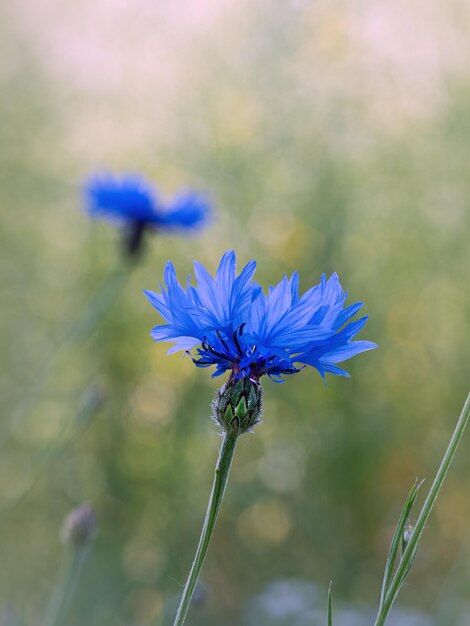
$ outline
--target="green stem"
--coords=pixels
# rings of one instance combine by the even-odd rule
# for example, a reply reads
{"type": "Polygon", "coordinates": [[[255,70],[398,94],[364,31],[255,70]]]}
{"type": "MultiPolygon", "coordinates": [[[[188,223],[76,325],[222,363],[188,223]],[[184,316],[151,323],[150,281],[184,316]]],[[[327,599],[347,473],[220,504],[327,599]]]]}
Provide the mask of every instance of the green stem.
{"type": "Polygon", "coordinates": [[[37,462],[33,466],[33,471],[28,482],[24,485],[7,499],[0,503],[0,516],[12,510],[24,497],[28,495],[35,485],[42,471],[47,467],[49,463],[61,456],[69,449],[69,444],[73,441],[85,430],[94,414],[99,410],[99,403],[93,395],[87,390],[87,398],[82,402],[77,412],[70,420],[63,424],[61,430],[58,434],[57,439],[47,446],[37,462]]]}
{"type": "MultiPolygon", "coordinates": [[[[38,399],[65,350],[87,338],[105,315],[114,301],[120,294],[126,279],[129,275],[130,265],[119,267],[108,275],[84,311],[66,330],[61,339],[42,360],[40,370],[36,372],[29,387],[26,391],[20,403],[13,412],[10,419],[10,427],[14,427],[26,417],[29,412],[36,407],[38,399]]],[[[7,429],[7,432],[0,443],[0,445],[4,445],[11,429],[7,429]]]]}
{"type": "Polygon", "coordinates": [[[190,604],[193,593],[207,552],[225,491],[237,441],[238,433],[225,433],[215,471],[214,480],[203,527],[193,563],[186,583],[175,620],[173,626],[183,626],[190,604]]]}
{"type": "Polygon", "coordinates": [[[44,618],[42,626],[56,626],[68,603],[72,595],[88,552],[87,547],[81,548],[70,548],[65,550],[57,584],[54,589],[44,618]]]}
{"type": "Polygon", "coordinates": [[[416,523],[414,530],[401,559],[394,576],[390,584],[383,604],[380,609],[376,619],[375,626],[383,626],[389,614],[400,589],[407,575],[416,551],[417,546],[441,488],[453,459],[457,448],[461,440],[470,416],[470,393],[469,393],[449,444],[437,473],[416,523]]]}

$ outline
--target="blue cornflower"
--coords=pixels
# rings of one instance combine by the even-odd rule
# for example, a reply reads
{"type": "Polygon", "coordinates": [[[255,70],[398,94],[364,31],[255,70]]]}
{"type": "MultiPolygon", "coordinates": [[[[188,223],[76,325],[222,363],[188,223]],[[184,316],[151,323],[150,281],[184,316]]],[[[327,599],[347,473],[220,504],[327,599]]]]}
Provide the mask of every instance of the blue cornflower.
{"type": "Polygon", "coordinates": [[[127,175],[117,178],[105,173],[90,178],[84,188],[87,210],[92,217],[103,218],[117,222],[124,227],[124,231],[126,251],[132,256],[140,251],[145,231],[195,231],[206,223],[211,211],[210,205],[206,198],[199,194],[191,191],[181,193],[168,203],[163,203],[152,185],[139,176],[127,175]]]}
{"type": "Polygon", "coordinates": [[[372,341],[351,341],[367,321],[367,315],[356,321],[350,321],[364,304],[358,303],[344,307],[348,295],[343,291],[336,273],[327,280],[323,274],[320,283],[299,296],[299,276],[295,272],[289,280],[286,276],[265,294],[253,278],[257,263],[250,261],[237,277],[235,252],[229,251],[223,255],[215,277],[211,276],[201,264],[194,262],[194,271],[198,287],[191,286],[189,280],[185,289],[179,284],[173,264],[169,260],[164,271],[165,288],[161,285],[161,293],[145,291],[149,300],[168,323],[155,326],[151,334],[155,341],[171,341],[175,343],[168,353],[194,350],[193,361],[199,367],[215,366],[214,377],[230,370],[232,379],[245,378],[255,382],[265,374],[279,382],[283,375],[292,374],[309,365],[317,369],[324,378],[326,371],[337,375],[348,376],[337,364],[359,353],[377,347],[372,341]]]}

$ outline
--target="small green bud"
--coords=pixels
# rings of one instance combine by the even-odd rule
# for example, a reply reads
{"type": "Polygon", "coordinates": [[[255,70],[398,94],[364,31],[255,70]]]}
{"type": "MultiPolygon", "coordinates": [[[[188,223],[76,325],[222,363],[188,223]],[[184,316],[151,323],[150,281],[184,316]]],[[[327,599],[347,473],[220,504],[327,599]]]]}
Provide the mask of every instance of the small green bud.
{"type": "Polygon", "coordinates": [[[262,389],[259,383],[252,381],[245,377],[238,379],[231,378],[216,392],[215,398],[212,404],[213,408],[213,417],[226,433],[233,433],[242,434],[252,429],[255,425],[259,423],[262,411],[262,389]]]}

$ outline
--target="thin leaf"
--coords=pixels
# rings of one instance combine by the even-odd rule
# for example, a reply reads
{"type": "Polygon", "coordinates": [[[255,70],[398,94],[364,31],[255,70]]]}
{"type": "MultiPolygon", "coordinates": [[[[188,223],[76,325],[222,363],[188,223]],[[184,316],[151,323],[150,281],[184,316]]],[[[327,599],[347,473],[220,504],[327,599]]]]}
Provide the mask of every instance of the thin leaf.
{"type": "Polygon", "coordinates": [[[397,590],[394,596],[393,601],[394,602],[406,579],[410,571],[416,555],[417,549],[417,545],[414,550],[412,552],[410,557],[409,562],[407,562],[406,566],[403,571],[403,574],[400,576],[398,585],[397,590]]]}
{"type": "Polygon", "coordinates": [[[415,483],[412,487],[407,497],[393,536],[390,547],[385,568],[380,600],[380,607],[382,606],[391,581],[396,560],[399,548],[404,534],[405,526],[407,522],[413,506],[417,498],[418,492],[423,482],[419,483],[415,483]]]}

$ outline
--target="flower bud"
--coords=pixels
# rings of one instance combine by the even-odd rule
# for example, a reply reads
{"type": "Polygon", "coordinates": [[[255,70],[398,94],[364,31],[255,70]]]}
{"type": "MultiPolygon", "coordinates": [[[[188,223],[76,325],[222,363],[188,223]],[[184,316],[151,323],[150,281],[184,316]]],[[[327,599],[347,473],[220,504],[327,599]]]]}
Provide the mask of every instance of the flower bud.
{"type": "Polygon", "coordinates": [[[70,512],[65,519],[61,531],[61,539],[63,543],[70,543],[76,548],[80,548],[86,545],[93,537],[96,531],[96,516],[92,507],[88,504],[82,504],[70,512]]]}
{"type": "Polygon", "coordinates": [[[213,408],[213,416],[215,420],[227,434],[233,433],[240,434],[251,430],[260,420],[262,409],[262,389],[259,383],[252,381],[244,376],[238,379],[230,378],[216,393],[215,399],[212,404],[213,408]]]}

